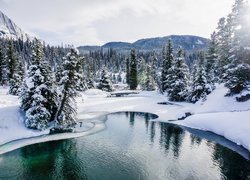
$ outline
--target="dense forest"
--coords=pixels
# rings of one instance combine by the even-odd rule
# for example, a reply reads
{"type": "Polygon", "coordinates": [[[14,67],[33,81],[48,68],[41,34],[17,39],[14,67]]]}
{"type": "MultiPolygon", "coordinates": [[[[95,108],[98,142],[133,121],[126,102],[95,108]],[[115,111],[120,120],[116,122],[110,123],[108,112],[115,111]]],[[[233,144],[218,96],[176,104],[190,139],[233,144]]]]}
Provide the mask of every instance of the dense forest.
{"type": "MultiPolygon", "coordinates": [[[[250,33],[246,17],[246,4],[241,0],[236,0],[231,13],[226,17],[219,20],[218,26],[214,33],[212,33],[207,49],[192,52],[184,51],[181,47],[175,48],[170,38],[160,53],[155,51],[145,52],[133,49],[128,53],[121,53],[111,48],[104,51],[103,49],[91,51],[87,54],[79,54],[78,50],[70,46],[62,47],[54,47],[41,42],[36,39],[26,41],[2,38],[0,41],[0,84],[4,86],[9,86],[9,93],[20,96],[21,100],[21,108],[25,114],[25,123],[27,127],[42,130],[48,128],[53,121],[54,126],[59,129],[69,128],[75,125],[76,107],[75,99],[81,91],[92,88],[98,88],[102,90],[110,92],[118,89],[127,89],[134,90],[139,89],[147,91],[157,90],[168,95],[170,101],[186,101],[194,103],[200,100],[205,101],[207,96],[216,88],[215,83],[224,83],[229,90],[227,96],[241,93],[245,90],[248,91],[250,83],[250,42],[249,44],[250,33]]],[[[245,101],[249,99],[249,92],[248,94],[237,98],[238,101],[245,101]]]]}

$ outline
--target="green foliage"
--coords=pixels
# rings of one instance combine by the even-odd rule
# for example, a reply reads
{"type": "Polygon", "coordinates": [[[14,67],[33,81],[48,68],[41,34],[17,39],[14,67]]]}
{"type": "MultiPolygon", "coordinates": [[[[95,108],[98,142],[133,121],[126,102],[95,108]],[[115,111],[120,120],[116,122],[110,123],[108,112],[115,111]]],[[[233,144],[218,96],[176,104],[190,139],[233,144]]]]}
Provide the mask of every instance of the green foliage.
{"type": "Polygon", "coordinates": [[[129,81],[129,85],[131,90],[135,90],[136,89],[138,85],[137,70],[137,59],[135,50],[133,50],[135,49],[131,50],[130,57],[130,66],[129,81]]]}

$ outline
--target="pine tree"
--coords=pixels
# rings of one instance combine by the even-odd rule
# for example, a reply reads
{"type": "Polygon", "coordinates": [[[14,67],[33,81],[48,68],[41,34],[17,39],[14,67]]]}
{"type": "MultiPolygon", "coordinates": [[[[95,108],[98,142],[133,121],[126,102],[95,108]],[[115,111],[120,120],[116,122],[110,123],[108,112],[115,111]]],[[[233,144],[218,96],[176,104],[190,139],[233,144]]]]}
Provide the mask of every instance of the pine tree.
{"type": "Polygon", "coordinates": [[[121,71],[120,71],[117,77],[117,79],[118,83],[122,83],[122,76],[121,71]]]}
{"type": "Polygon", "coordinates": [[[135,49],[131,50],[130,57],[130,67],[129,80],[130,90],[134,90],[136,89],[138,85],[137,72],[137,59],[135,50],[133,50],[135,49]]]}
{"type": "Polygon", "coordinates": [[[185,64],[184,59],[183,51],[180,49],[179,48],[176,59],[174,60],[173,69],[173,73],[170,80],[170,87],[168,91],[169,99],[172,101],[184,101],[186,98],[188,94],[188,84],[189,78],[188,80],[189,74],[188,66],[185,64]]]}
{"type": "Polygon", "coordinates": [[[98,89],[100,89],[104,91],[110,92],[113,91],[112,83],[108,75],[106,70],[104,69],[103,69],[101,74],[101,78],[99,83],[98,85],[98,89]]]}
{"type": "Polygon", "coordinates": [[[248,89],[248,87],[250,83],[250,65],[249,65],[245,63],[241,63],[237,65],[236,65],[232,68],[228,69],[228,80],[225,85],[228,89],[229,87],[229,93],[226,95],[231,95],[238,94],[244,90],[248,90],[250,91],[250,89],[248,89]]]}
{"type": "Polygon", "coordinates": [[[225,73],[228,66],[231,62],[230,63],[230,58],[231,56],[230,51],[232,43],[232,30],[230,25],[231,19],[230,15],[227,19],[225,18],[221,18],[218,24],[218,28],[217,26],[218,32],[216,33],[216,37],[218,40],[218,53],[219,57],[218,66],[218,71],[219,77],[222,82],[225,82],[227,78],[227,76],[225,73]]]}
{"type": "Polygon", "coordinates": [[[76,126],[76,109],[77,111],[76,103],[75,99],[78,94],[76,88],[78,80],[77,64],[78,64],[80,60],[79,57],[77,50],[73,49],[72,48],[70,52],[66,57],[66,58],[63,63],[63,75],[59,83],[59,101],[58,110],[56,114],[56,122],[55,127],[59,129],[69,128],[74,126],[75,124],[76,126]]]}
{"type": "Polygon", "coordinates": [[[20,61],[19,61],[14,72],[13,78],[11,80],[10,78],[9,87],[10,85],[9,90],[9,94],[16,95],[20,95],[23,82],[24,74],[25,73],[24,70],[24,66],[22,62],[20,61]]]}
{"type": "Polygon", "coordinates": [[[155,83],[154,79],[152,75],[152,69],[150,65],[147,65],[146,72],[146,79],[144,87],[145,90],[150,91],[154,91],[155,89],[156,84],[155,83]]]}
{"type": "Polygon", "coordinates": [[[82,64],[83,66],[84,58],[82,57],[80,57],[79,54],[77,58],[78,60],[76,67],[77,75],[76,73],[77,78],[76,76],[77,79],[76,90],[81,91],[86,91],[84,90],[88,89],[85,76],[84,74],[82,64]]]}
{"type": "Polygon", "coordinates": [[[249,76],[250,68],[250,60],[249,62],[250,49],[249,51],[250,44],[249,40],[246,40],[246,38],[250,37],[250,26],[249,26],[246,18],[249,16],[249,10],[247,9],[247,5],[245,1],[241,0],[236,0],[231,13],[228,16],[232,18],[229,24],[228,22],[228,26],[230,26],[232,30],[232,42],[230,52],[231,56],[230,57],[230,63],[227,68],[225,75],[228,77],[225,85],[229,88],[229,92],[228,95],[230,95],[237,94],[246,89],[247,89],[247,87],[250,83],[250,74],[249,76]]]}
{"type": "Polygon", "coordinates": [[[4,58],[2,45],[0,43],[0,85],[3,85],[4,77],[4,66],[5,68],[4,61],[5,61],[4,58]]]}
{"type": "Polygon", "coordinates": [[[13,42],[11,41],[9,41],[7,52],[6,56],[7,55],[6,59],[7,57],[8,67],[8,80],[11,81],[9,80],[13,79],[15,70],[16,68],[17,61],[15,55],[14,56],[14,51],[13,42]]]}
{"type": "Polygon", "coordinates": [[[173,64],[174,57],[173,56],[173,49],[171,40],[169,40],[167,45],[163,48],[163,57],[162,72],[161,77],[162,85],[162,89],[165,93],[166,92],[169,90],[170,86],[170,82],[169,82],[171,78],[173,72],[171,68],[172,68],[173,64]]]}
{"type": "Polygon", "coordinates": [[[130,62],[128,57],[126,60],[126,82],[129,86],[130,84],[130,62]]]}
{"type": "Polygon", "coordinates": [[[211,40],[209,44],[208,50],[205,59],[205,69],[207,76],[207,80],[210,85],[211,85],[212,89],[215,89],[215,82],[219,82],[217,69],[218,55],[217,50],[216,33],[214,32],[211,36],[211,40]]]}
{"type": "Polygon", "coordinates": [[[204,66],[204,57],[203,52],[200,56],[200,58],[198,66],[196,66],[195,73],[193,73],[193,78],[192,76],[193,81],[191,87],[191,91],[188,98],[189,101],[194,103],[201,99],[204,101],[209,93],[211,93],[212,89],[210,85],[209,85],[207,81],[207,77],[206,72],[204,66]]]}
{"type": "Polygon", "coordinates": [[[49,121],[55,120],[54,119],[57,107],[56,105],[57,95],[55,89],[53,85],[53,81],[52,72],[48,63],[44,58],[42,46],[39,40],[35,39],[33,51],[31,64],[28,70],[28,77],[25,79],[24,86],[21,93],[21,108],[26,112],[25,119],[25,123],[26,127],[34,129],[42,130],[47,128],[49,121]]]}

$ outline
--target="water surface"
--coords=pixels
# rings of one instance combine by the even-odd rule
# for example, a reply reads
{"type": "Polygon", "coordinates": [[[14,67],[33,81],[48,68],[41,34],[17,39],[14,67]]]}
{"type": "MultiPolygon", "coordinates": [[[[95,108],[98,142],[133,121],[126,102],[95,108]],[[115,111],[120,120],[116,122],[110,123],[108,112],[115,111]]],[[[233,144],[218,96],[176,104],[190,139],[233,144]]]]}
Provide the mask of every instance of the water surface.
{"type": "Polygon", "coordinates": [[[75,139],[56,141],[32,145],[1,155],[0,156],[0,179],[99,179],[104,180],[108,179],[121,180],[136,180],[181,179],[233,179],[237,180],[244,179],[250,179],[250,162],[237,153],[214,142],[199,137],[177,126],[166,123],[149,121],[156,117],[150,114],[136,113],[118,113],[109,115],[106,122],[107,128],[101,132],[91,135],[75,139]]]}

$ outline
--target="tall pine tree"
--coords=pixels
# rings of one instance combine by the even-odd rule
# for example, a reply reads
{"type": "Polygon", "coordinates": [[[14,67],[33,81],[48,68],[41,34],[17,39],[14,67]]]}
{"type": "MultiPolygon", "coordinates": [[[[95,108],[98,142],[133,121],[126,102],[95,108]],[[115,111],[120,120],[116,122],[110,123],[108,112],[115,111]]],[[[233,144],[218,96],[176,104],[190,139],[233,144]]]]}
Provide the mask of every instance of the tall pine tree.
{"type": "Polygon", "coordinates": [[[189,74],[188,66],[186,64],[185,65],[183,52],[180,48],[177,53],[176,57],[174,61],[173,68],[173,73],[170,80],[170,87],[168,91],[169,99],[172,101],[184,101],[186,98],[188,94],[188,90],[189,74]]]}
{"type": "Polygon", "coordinates": [[[66,58],[63,63],[63,68],[62,77],[59,83],[59,101],[58,110],[56,114],[55,119],[56,121],[55,126],[57,129],[61,129],[70,128],[76,125],[76,110],[77,110],[75,98],[77,97],[78,93],[76,89],[77,84],[79,76],[78,77],[77,67],[79,63],[81,60],[76,49],[71,49],[70,53],[66,56],[66,58]]]}
{"type": "Polygon", "coordinates": [[[173,64],[174,57],[173,54],[173,49],[171,40],[169,40],[167,44],[163,49],[163,57],[162,72],[161,74],[162,88],[163,91],[166,92],[169,90],[170,86],[170,80],[173,72],[171,68],[172,68],[173,64]]]}
{"type": "Polygon", "coordinates": [[[130,90],[134,90],[136,89],[138,85],[137,70],[137,61],[136,52],[133,48],[133,50],[131,50],[130,57],[130,66],[129,81],[130,90]]]}

